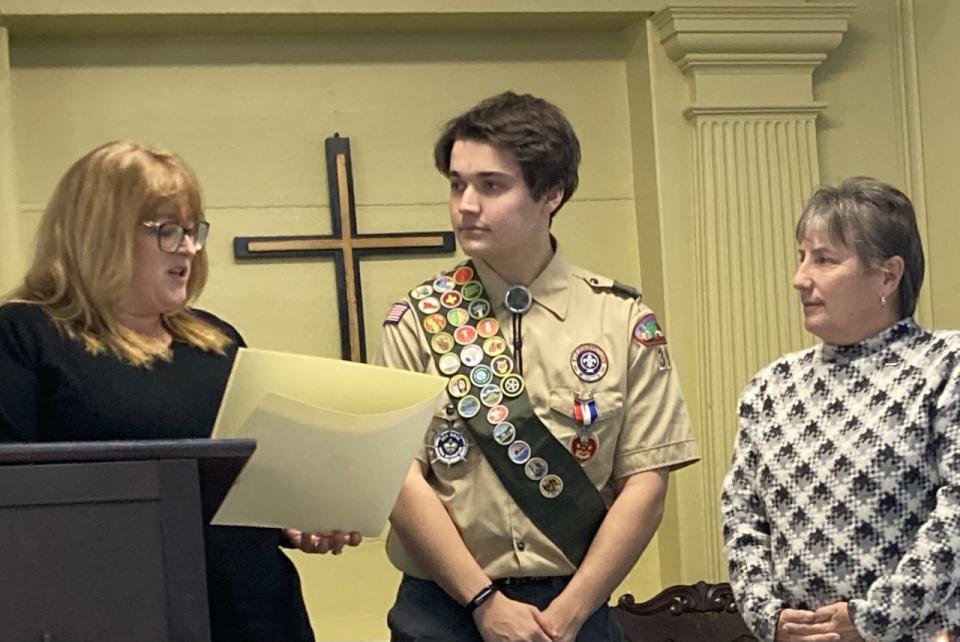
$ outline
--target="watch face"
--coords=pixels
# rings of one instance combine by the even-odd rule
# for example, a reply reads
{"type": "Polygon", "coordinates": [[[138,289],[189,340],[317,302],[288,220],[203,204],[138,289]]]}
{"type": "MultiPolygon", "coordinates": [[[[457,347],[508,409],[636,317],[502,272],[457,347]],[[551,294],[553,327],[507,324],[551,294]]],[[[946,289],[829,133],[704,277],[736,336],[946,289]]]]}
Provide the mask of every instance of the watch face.
{"type": "Polygon", "coordinates": [[[532,296],[529,290],[523,286],[512,286],[507,291],[505,297],[505,307],[511,312],[515,314],[523,314],[530,309],[532,302],[532,296]]]}

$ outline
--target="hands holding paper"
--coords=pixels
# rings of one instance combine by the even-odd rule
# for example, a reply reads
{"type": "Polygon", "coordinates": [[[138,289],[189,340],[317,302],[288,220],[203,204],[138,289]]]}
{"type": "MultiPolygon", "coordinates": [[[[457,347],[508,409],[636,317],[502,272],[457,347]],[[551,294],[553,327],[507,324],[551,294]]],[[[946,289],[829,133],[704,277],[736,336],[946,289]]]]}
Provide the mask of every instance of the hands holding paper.
{"type": "Polygon", "coordinates": [[[294,529],[284,529],[283,534],[284,544],[307,553],[314,553],[323,554],[331,552],[335,555],[340,554],[344,546],[358,546],[362,540],[362,535],[358,532],[354,531],[347,533],[340,531],[310,533],[294,529]]]}

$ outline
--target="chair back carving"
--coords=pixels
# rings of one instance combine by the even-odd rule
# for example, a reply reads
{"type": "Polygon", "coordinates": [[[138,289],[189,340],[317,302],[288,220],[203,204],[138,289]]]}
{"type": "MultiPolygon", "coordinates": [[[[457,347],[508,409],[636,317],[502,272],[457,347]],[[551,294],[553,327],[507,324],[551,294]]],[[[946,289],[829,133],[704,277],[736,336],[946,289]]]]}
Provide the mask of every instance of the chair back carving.
{"type": "Polygon", "coordinates": [[[750,632],[738,611],[729,583],[711,584],[702,581],[692,585],[681,585],[670,587],[648,601],[636,603],[632,594],[624,594],[619,600],[614,612],[623,628],[628,642],[749,642],[758,640],[750,632]]]}

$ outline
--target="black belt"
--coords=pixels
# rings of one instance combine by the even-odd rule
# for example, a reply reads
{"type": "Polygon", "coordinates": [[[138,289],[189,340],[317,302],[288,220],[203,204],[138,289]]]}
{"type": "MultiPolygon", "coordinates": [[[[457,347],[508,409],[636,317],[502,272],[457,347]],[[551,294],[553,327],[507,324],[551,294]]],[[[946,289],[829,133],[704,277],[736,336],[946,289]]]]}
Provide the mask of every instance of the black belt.
{"type": "Polygon", "coordinates": [[[564,583],[570,580],[572,576],[566,575],[561,576],[539,576],[517,577],[506,577],[493,580],[492,583],[497,586],[512,586],[530,584],[543,584],[564,583]]]}

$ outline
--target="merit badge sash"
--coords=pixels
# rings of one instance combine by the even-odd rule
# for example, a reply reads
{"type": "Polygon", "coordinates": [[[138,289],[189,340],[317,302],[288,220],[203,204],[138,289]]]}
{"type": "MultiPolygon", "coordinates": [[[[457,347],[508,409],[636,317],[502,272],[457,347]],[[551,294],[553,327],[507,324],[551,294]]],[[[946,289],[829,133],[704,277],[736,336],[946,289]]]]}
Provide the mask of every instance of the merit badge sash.
{"type": "Polygon", "coordinates": [[[522,376],[514,371],[514,362],[490,302],[471,262],[467,262],[448,272],[413,289],[410,294],[420,325],[424,330],[439,371],[449,378],[447,390],[478,447],[506,489],[535,526],[560,548],[573,564],[580,565],[606,513],[602,498],[577,459],[538,418],[528,397],[522,376]]]}

